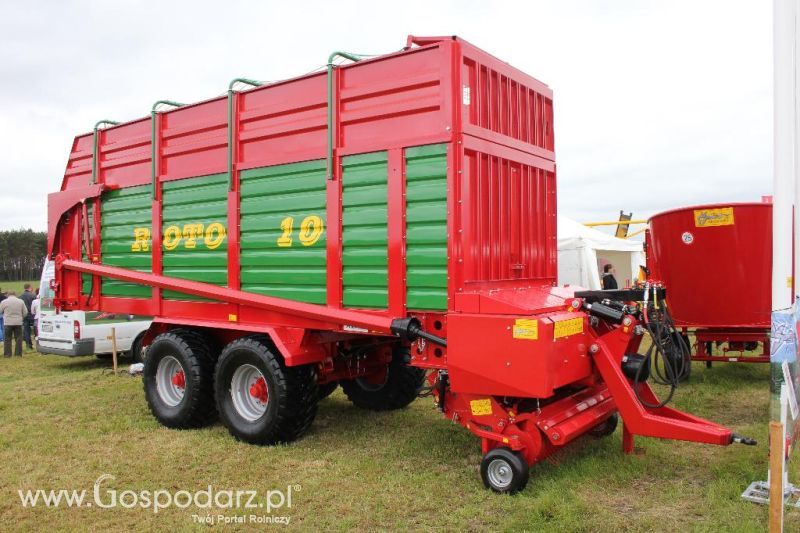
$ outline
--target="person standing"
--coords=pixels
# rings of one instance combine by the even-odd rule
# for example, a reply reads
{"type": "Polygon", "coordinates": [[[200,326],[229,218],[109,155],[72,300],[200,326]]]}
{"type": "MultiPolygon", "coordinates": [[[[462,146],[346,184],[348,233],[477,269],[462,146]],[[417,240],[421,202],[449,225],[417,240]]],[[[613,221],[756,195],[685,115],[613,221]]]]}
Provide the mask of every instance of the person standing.
{"type": "Polygon", "coordinates": [[[604,266],[604,271],[602,279],[602,286],[603,290],[614,290],[618,289],[617,281],[614,275],[615,274],[615,270],[612,264],[609,263],[604,266]]]}
{"type": "MultiPolygon", "coordinates": [[[[3,325],[4,323],[2,313],[0,313],[0,341],[4,341],[4,330],[3,325]]],[[[1,288],[0,289],[0,303],[6,298],[6,294],[3,292],[1,288]]]]}
{"type": "Polygon", "coordinates": [[[28,315],[28,310],[24,302],[19,298],[17,298],[14,291],[9,291],[7,298],[0,303],[0,313],[2,313],[4,320],[4,357],[11,357],[11,350],[12,338],[15,342],[15,351],[14,355],[22,357],[22,326],[24,318],[28,315]]]}
{"type": "Polygon", "coordinates": [[[35,293],[35,298],[31,304],[30,313],[34,318],[33,334],[38,340],[38,331],[40,316],[40,305],[41,305],[39,293],[39,289],[37,289],[35,293]]]}
{"type": "Polygon", "coordinates": [[[23,321],[23,339],[28,348],[29,349],[33,349],[32,340],[32,335],[31,335],[34,323],[34,319],[31,312],[33,302],[36,297],[31,288],[31,283],[24,283],[24,291],[20,298],[24,303],[28,312],[23,321]]]}

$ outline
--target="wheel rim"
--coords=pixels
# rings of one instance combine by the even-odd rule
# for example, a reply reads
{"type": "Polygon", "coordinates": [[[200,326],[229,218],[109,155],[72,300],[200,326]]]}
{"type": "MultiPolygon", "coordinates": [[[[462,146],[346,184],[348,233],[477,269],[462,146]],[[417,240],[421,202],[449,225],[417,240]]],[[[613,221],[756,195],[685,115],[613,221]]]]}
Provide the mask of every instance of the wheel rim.
{"type": "Polygon", "coordinates": [[[511,465],[502,459],[494,459],[489,464],[487,470],[487,476],[491,484],[496,488],[501,490],[506,488],[511,484],[513,477],[513,471],[511,465]]]}
{"type": "Polygon", "coordinates": [[[183,400],[185,392],[185,373],[183,368],[179,361],[173,356],[167,356],[159,361],[156,373],[157,392],[164,403],[171,407],[177,406],[183,400]]]}
{"type": "Polygon", "coordinates": [[[238,414],[249,421],[254,421],[260,418],[265,414],[269,401],[269,390],[263,373],[255,366],[248,364],[243,364],[235,370],[231,380],[231,395],[234,407],[238,414]]]}

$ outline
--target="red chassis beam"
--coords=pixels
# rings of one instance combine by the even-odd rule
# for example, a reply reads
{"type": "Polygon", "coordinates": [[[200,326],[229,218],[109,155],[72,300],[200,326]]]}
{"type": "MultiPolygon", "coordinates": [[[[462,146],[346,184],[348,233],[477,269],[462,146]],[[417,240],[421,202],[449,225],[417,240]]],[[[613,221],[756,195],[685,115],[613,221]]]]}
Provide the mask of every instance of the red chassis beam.
{"type": "Polygon", "coordinates": [[[339,329],[345,325],[365,328],[371,333],[391,335],[392,318],[366,313],[311,304],[251,293],[205,283],[140,272],[128,269],[88,263],[58,256],[56,260],[56,271],[63,269],[171,290],[228,303],[244,305],[322,322],[320,329],[339,329]]]}
{"type": "Polygon", "coordinates": [[[712,329],[694,329],[695,343],[695,352],[691,357],[693,361],[718,362],[736,362],[755,363],[770,362],[770,346],[769,331],[765,329],[712,329]],[[761,355],[744,355],[744,344],[748,342],[761,343],[761,355]],[[713,355],[707,348],[707,343],[726,343],[730,346],[724,350],[724,355],[713,355]],[[729,352],[741,352],[741,355],[735,356],[728,355],[729,352]]]}

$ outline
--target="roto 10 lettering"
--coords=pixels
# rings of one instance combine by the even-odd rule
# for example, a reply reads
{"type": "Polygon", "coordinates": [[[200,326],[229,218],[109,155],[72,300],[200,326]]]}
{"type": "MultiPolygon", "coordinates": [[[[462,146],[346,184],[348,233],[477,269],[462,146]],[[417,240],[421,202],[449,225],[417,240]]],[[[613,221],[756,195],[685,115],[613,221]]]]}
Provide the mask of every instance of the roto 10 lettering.
{"type": "MultiPolygon", "coordinates": [[[[214,250],[220,246],[224,240],[226,235],[225,227],[221,223],[215,222],[205,226],[199,223],[184,224],[183,228],[173,225],[164,229],[162,245],[165,250],[174,250],[182,243],[184,249],[196,249],[199,241],[208,249],[214,250]]],[[[134,228],[134,241],[131,246],[131,252],[146,252],[150,250],[151,232],[150,228],[134,228]]]]}

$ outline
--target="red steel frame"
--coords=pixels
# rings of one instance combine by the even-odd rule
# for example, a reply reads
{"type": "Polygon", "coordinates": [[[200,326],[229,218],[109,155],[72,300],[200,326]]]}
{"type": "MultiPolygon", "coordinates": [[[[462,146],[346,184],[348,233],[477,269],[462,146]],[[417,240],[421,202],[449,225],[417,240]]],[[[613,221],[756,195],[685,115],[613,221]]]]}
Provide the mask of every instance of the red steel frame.
{"type": "MultiPolygon", "coordinates": [[[[708,362],[727,362],[766,363],[770,362],[770,344],[769,331],[758,328],[699,328],[690,330],[695,339],[694,350],[691,360],[708,362]],[[761,353],[757,355],[744,355],[745,348],[744,344],[753,342],[761,344],[761,353]],[[723,348],[724,355],[716,355],[708,349],[708,343],[727,343],[728,346],[723,348]],[[740,352],[741,355],[728,355],[729,352],[740,352]]],[[[690,329],[685,327],[684,332],[689,333],[690,329]]]]}
{"type": "MultiPolygon", "coordinates": [[[[250,332],[265,332],[272,338],[288,365],[318,364],[323,381],[352,377],[354,370],[334,361],[335,344],[391,335],[392,320],[412,315],[418,318],[425,330],[448,339],[448,347],[411,342],[411,365],[449,372],[448,386],[435,394],[444,414],[482,438],[483,451],[502,445],[522,452],[531,464],[620,411],[624,420],[626,450],[630,450],[633,434],[727,445],[733,437],[728,429],[668,408],[646,409],[639,402],[620,368],[623,356],[639,347],[635,317],[628,316],[624,327],[592,326],[569,290],[553,288],[556,273],[555,232],[555,168],[550,88],[458,38],[409,38],[407,50],[334,69],[333,176],[327,183],[327,305],[316,305],[242,292],[239,281],[239,172],[249,168],[323,158],[326,150],[326,74],[315,74],[233,94],[231,187],[228,196],[228,287],[163,276],[161,241],[162,184],[166,181],[227,171],[227,102],[219,98],[160,113],[98,132],[97,183],[91,181],[91,135],[75,139],[61,190],[49,196],[49,254],[56,259],[56,305],[62,309],[93,309],[155,316],[151,336],[175,325],[207,328],[226,340],[250,332]],[[347,309],[342,306],[341,156],[379,150],[388,151],[388,309],[382,310],[347,309]],[[415,313],[405,302],[405,147],[447,142],[448,311],[415,313]],[[88,262],[80,261],[80,241],[86,238],[99,253],[99,195],[114,188],[148,184],[150,164],[155,166],[152,237],[152,274],[104,265],[96,252],[88,262]],[[153,286],[152,299],[106,297],[99,290],[100,276],[153,286]],[[534,317],[542,334],[536,343],[511,337],[509,332],[517,319],[534,317]],[[541,410],[522,412],[523,404],[506,405],[500,398],[511,395],[548,400],[541,410]],[[95,236],[81,236],[87,198],[95,200],[95,236]],[[163,288],[209,298],[217,302],[174,301],[160,298],[163,288]],[[580,330],[561,339],[553,333],[556,322],[578,318],[583,324],[580,330]],[[88,303],[81,295],[81,272],[94,275],[93,298],[88,303]],[[473,319],[483,328],[498,334],[476,335],[473,319]],[[472,401],[488,402],[488,412],[474,409],[472,401]],[[151,146],[149,120],[155,120],[155,147],[151,146]],[[568,384],[578,392],[563,393],[568,384]]],[[[370,369],[385,363],[385,354],[376,354],[370,369]]],[[[646,386],[642,394],[655,398],[646,386]]]]}

